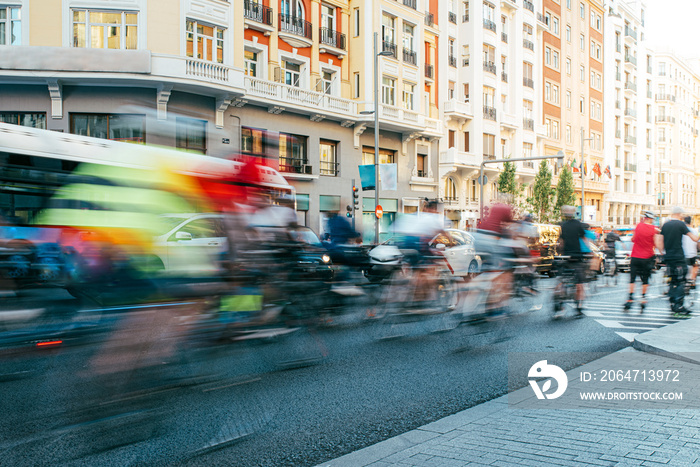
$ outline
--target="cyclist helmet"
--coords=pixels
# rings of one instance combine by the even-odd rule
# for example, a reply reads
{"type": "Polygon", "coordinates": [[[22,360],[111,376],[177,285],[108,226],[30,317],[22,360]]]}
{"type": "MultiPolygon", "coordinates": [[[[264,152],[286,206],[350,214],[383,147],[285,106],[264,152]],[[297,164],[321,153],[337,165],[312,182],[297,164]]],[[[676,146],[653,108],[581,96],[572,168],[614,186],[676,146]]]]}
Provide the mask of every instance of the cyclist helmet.
{"type": "Polygon", "coordinates": [[[575,214],[575,210],[574,206],[566,205],[565,205],[561,207],[561,213],[563,218],[573,218],[575,214]]]}
{"type": "Polygon", "coordinates": [[[646,218],[653,219],[655,218],[655,214],[652,211],[646,210],[642,212],[642,216],[646,218]]]}

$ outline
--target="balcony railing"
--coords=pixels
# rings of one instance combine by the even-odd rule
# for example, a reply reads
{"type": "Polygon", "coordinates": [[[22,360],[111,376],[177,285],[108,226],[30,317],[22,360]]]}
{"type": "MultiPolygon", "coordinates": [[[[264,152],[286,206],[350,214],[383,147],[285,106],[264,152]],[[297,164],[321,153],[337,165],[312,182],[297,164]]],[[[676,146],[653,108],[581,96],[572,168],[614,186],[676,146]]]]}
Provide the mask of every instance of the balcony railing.
{"type": "Polygon", "coordinates": [[[416,8],[417,10],[417,0],[403,0],[403,4],[415,10],[416,8]]]}
{"type": "Polygon", "coordinates": [[[449,66],[454,67],[458,66],[457,65],[457,60],[455,56],[450,55],[449,57],[448,55],[448,60],[449,66]]]}
{"type": "Polygon", "coordinates": [[[624,169],[625,171],[636,172],[637,170],[637,165],[635,164],[629,163],[625,163],[624,165],[624,169]]]}
{"type": "Polygon", "coordinates": [[[279,157],[279,171],[285,173],[290,173],[310,175],[312,174],[312,166],[308,164],[306,158],[279,157]]]}
{"type": "Polygon", "coordinates": [[[261,5],[263,4],[251,2],[250,0],[244,0],[244,17],[251,20],[267,25],[272,25],[272,16],[273,12],[272,8],[261,5]]]}
{"type": "Polygon", "coordinates": [[[431,79],[433,79],[434,73],[434,69],[433,65],[429,64],[425,64],[425,77],[431,79]]]}
{"type": "Polygon", "coordinates": [[[631,82],[625,82],[625,89],[628,89],[635,92],[637,91],[637,86],[635,83],[631,82]]]}
{"type": "Polygon", "coordinates": [[[501,33],[501,38],[502,42],[507,43],[508,43],[508,35],[504,32],[501,33]]]}
{"type": "Polygon", "coordinates": [[[246,76],[244,80],[246,93],[250,95],[276,101],[290,105],[298,105],[319,112],[319,110],[331,112],[335,114],[339,113],[348,116],[355,116],[357,113],[356,103],[354,101],[330,95],[321,92],[309,90],[281,83],[246,76]]]}
{"type": "Polygon", "coordinates": [[[633,136],[627,135],[626,137],[625,135],[624,142],[627,144],[637,145],[637,138],[633,136]]]}
{"type": "Polygon", "coordinates": [[[448,11],[448,21],[454,24],[457,24],[457,17],[456,13],[450,11],[449,13],[448,11]]]}
{"type": "Polygon", "coordinates": [[[525,8],[531,12],[534,12],[534,4],[527,0],[524,0],[523,4],[525,8]]]}
{"type": "Polygon", "coordinates": [[[320,175],[333,176],[338,176],[338,169],[339,163],[330,161],[320,161],[320,169],[319,171],[320,175]]]}
{"type": "Polygon", "coordinates": [[[394,58],[397,58],[397,47],[395,43],[386,41],[387,40],[383,40],[382,43],[382,51],[387,51],[391,53],[394,58]]]}
{"type": "Polygon", "coordinates": [[[496,31],[496,23],[492,21],[487,19],[483,19],[483,25],[484,29],[486,29],[490,30],[495,33],[496,31]]]}
{"type": "Polygon", "coordinates": [[[425,25],[430,26],[432,27],[434,24],[434,17],[433,13],[427,12],[425,14],[424,21],[425,25]]]}
{"type": "Polygon", "coordinates": [[[486,61],[484,61],[483,66],[484,71],[491,73],[495,75],[497,73],[496,66],[494,62],[486,61]]]}
{"type": "Polygon", "coordinates": [[[624,115],[636,118],[637,114],[636,110],[635,110],[631,108],[626,108],[624,111],[624,115]]]}
{"type": "Polygon", "coordinates": [[[312,38],[312,24],[309,22],[295,16],[283,14],[279,14],[279,31],[296,35],[311,40],[312,38]]]}
{"type": "Polygon", "coordinates": [[[501,75],[501,81],[507,83],[508,81],[508,76],[506,72],[502,72],[501,75]]]}
{"type": "Polygon", "coordinates": [[[675,117],[663,115],[658,115],[660,116],[656,116],[655,121],[658,123],[675,123],[675,117]]]}
{"type": "Polygon", "coordinates": [[[625,36],[633,38],[636,42],[637,39],[637,32],[634,30],[626,26],[625,29],[625,36]]]}
{"type": "Polygon", "coordinates": [[[534,167],[534,162],[532,161],[524,161],[522,164],[523,168],[533,169],[534,167]]]}
{"type": "Polygon", "coordinates": [[[670,94],[656,94],[655,98],[657,102],[658,101],[668,101],[675,102],[676,100],[675,96],[670,94]]]}
{"type": "Polygon", "coordinates": [[[548,26],[549,26],[549,23],[548,18],[541,13],[537,12],[536,15],[537,20],[542,23],[548,26]]]}
{"type": "Polygon", "coordinates": [[[523,47],[528,49],[532,51],[534,51],[534,43],[531,41],[527,39],[523,39],[523,47]]]}
{"type": "Polygon", "coordinates": [[[532,78],[525,78],[524,76],[523,81],[523,85],[530,88],[534,89],[534,82],[532,78]]]}
{"type": "Polygon", "coordinates": [[[412,65],[416,65],[417,63],[417,54],[415,51],[405,48],[403,50],[403,60],[404,62],[412,65]]]}
{"type": "Polygon", "coordinates": [[[625,56],[625,62],[633,64],[635,67],[637,64],[637,58],[631,55],[627,54],[625,56]]]}
{"type": "Polygon", "coordinates": [[[497,120],[497,112],[496,108],[488,106],[484,105],[486,106],[483,106],[483,115],[485,119],[487,119],[495,121],[497,120]]]}
{"type": "Polygon", "coordinates": [[[322,27],[320,30],[320,43],[334,47],[338,49],[345,50],[346,48],[346,38],[345,34],[335,31],[331,29],[322,27]]]}
{"type": "Polygon", "coordinates": [[[525,130],[534,131],[534,119],[524,118],[523,121],[523,127],[525,130]]]}

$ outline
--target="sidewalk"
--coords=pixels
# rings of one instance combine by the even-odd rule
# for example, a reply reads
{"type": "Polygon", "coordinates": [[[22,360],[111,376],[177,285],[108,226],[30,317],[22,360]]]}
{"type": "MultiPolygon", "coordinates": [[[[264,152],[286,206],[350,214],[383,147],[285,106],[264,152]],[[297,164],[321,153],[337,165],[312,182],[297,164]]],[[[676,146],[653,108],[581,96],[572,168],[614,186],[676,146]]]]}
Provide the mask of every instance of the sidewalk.
{"type": "Polygon", "coordinates": [[[627,348],[567,372],[569,382],[568,393],[583,385],[579,377],[582,371],[592,372],[618,368],[620,359],[641,362],[649,369],[677,368],[684,380],[691,383],[695,398],[668,409],[619,408],[611,401],[603,408],[551,409],[519,409],[517,404],[536,401],[532,388],[527,387],[403,434],[319,465],[339,467],[406,465],[419,466],[475,466],[552,465],[575,466],[588,465],[609,466],[700,465],[700,400],[697,396],[700,390],[700,316],[640,335],[631,348],[627,348]]]}

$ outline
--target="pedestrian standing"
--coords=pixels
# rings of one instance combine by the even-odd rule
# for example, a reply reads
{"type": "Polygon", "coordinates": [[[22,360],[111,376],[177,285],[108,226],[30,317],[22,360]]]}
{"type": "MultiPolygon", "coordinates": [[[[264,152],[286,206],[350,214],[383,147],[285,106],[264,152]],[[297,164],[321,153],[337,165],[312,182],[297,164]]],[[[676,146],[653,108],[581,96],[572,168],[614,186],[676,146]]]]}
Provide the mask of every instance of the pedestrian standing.
{"type": "MultiPolygon", "coordinates": [[[[682,240],[682,245],[687,264],[690,271],[688,279],[691,289],[695,289],[696,285],[695,283],[698,271],[698,243],[694,241],[688,236],[684,236],[682,240]]],[[[691,216],[685,216],[684,221],[691,233],[697,235],[698,231],[691,226],[691,216]]]]}
{"type": "Polygon", "coordinates": [[[682,246],[682,240],[683,236],[689,236],[693,241],[697,242],[699,238],[697,234],[692,233],[684,222],[680,220],[683,213],[683,209],[677,206],[672,208],[671,219],[664,224],[661,230],[661,234],[662,240],[657,240],[657,248],[665,250],[664,259],[667,266],[667,272],[671,280],[669,292],[669,297],[672,313],[678,317],[687,317],[691,312],[684,307],[685,283],[687,271],[687,264],[682,246]]]}
{"type": "Polygon", "coordinates": [[[630,274],[629,297],[624,306],[624,311],[629,311],[633,304],[634,300],[633,296],[635,287],[636,278],[639,277],[642,283],[642,298],[640,304],[640,312],[643,312],[647,304],[646,297],[650,275],[654,264],[655,256],[654,247],[658,233],[658,229],[652,224],[655,217],[654,213],[650,211],[643,211],[641,220],[635,229],[632,240],[633,246],[631,254],[630,269],[630,274]]]}

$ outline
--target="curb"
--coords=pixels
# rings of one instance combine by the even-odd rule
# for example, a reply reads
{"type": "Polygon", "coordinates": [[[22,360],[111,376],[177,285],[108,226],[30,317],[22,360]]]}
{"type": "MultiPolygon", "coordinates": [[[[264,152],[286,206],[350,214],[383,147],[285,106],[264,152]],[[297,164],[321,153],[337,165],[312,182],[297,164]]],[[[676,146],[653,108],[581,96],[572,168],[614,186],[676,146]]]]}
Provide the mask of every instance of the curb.
{"type": "Polygon", "coordinates": [[[696,317],[685,321],[680,322],[652,331],[637,335],[632,343],[632,347],[640,351],[695,364],[700,364],[700,317],[696,317]]]}

